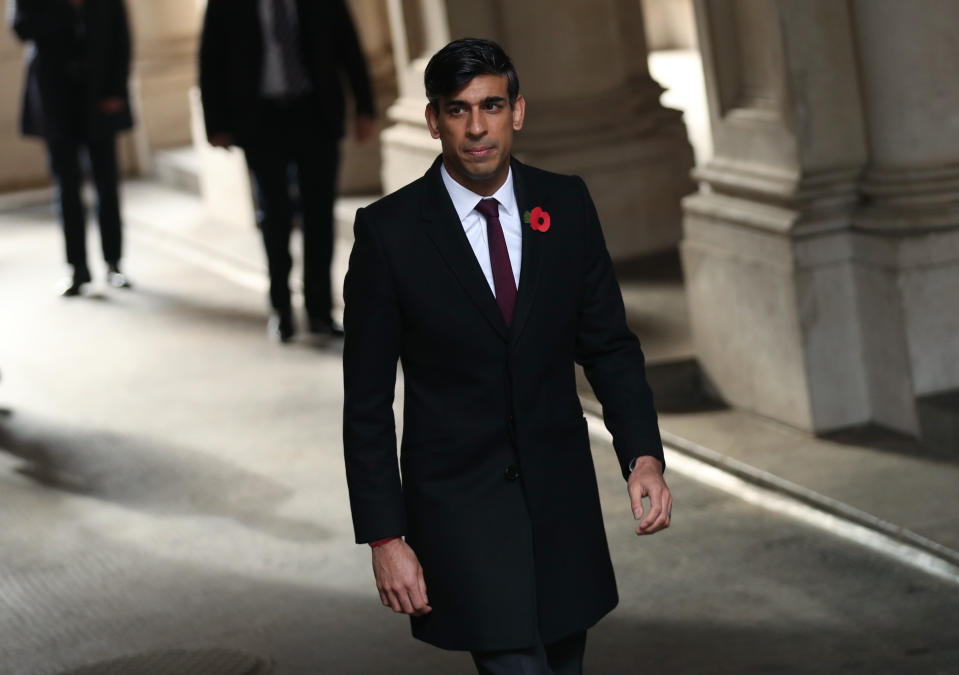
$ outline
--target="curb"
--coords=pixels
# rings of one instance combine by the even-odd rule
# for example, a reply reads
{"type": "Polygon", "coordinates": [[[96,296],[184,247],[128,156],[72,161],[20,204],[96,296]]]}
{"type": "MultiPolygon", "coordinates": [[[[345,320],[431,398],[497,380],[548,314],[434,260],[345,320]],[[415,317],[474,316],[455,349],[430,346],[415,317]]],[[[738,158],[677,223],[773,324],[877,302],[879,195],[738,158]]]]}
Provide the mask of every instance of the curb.
{"type": "MultiPolygon", "coordinates": [[[[687,460],[682,467],[672,467],[695,481],[706,483],[745,498],[733,489],[745,485],[755,487],[754,494],[748,500],[764,508],[781,512],[842,537],[855,541],[887,556],[959,585],[959,552],[907,529],[840,501],[661,429],[664,446],[687,460]],[[721,474],[730,480],[708,475],[711,471],[721,474]]],[[[584,399],[584,410],[592,433],[611,443],[612,439],[603,423],[599,403],[584,399]]]]}
{"type": "Polygon", "coordinates": [[[959,566],[959,552],[901,526],[884,520],[850,505],[725,455],[664,430],[660,432],[665,443],[675,450],[750,483],[790,498],[809,507],[869,529],[943,560],[952,565],[959,566]]]}

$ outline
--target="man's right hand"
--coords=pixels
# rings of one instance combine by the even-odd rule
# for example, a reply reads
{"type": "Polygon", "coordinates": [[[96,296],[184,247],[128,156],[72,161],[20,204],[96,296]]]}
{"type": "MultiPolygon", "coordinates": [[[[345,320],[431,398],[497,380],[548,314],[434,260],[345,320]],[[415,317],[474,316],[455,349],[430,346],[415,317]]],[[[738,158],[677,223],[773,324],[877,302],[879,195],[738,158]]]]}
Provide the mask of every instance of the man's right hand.
{"type": "Polygon", "coordinates": [[[208,138],[209,142],[211,146],[227,149],[234,144],[232,136],[227,133],[218,133],[208,138]]]}
{"type": "Polygon", "coordinates": [[[384,606],[390,606],[396,612],[420,617],[432,611],[428,603],[423,571],[412,548],[401,539],[395,539],[372,549],[372,562],[377,588],[384,606]]]}

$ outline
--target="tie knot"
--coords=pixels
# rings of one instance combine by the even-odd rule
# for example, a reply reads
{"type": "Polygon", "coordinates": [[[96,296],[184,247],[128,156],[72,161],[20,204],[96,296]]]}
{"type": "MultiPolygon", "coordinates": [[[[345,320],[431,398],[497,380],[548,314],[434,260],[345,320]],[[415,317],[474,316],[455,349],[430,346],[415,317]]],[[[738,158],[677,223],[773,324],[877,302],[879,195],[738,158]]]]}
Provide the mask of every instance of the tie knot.
{"type": "Polygon", "coordinates": [[[498,210],[498,200],[491,198],[481,200],[476,206],[475,209],[484,216],[487,221],[494,219],[498,219],[499,215],[498,210]]]}

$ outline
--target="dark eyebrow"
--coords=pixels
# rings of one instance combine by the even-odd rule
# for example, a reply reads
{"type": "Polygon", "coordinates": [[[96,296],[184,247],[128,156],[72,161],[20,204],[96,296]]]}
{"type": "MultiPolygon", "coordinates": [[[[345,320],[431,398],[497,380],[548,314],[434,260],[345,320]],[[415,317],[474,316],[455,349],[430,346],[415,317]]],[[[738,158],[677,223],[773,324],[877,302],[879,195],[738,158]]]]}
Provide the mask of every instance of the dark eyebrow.
{"type": "MultiPolygon", "coordinates": [[[[464,100],[455,99],[445,102],[444,106],[445,108],[454,107],[469,107],[469,103],[464,100]]],[[[506,97],[496,96],[491,96],[483,99],[482,104],[504,104],[506,101],[506,97]]]]}

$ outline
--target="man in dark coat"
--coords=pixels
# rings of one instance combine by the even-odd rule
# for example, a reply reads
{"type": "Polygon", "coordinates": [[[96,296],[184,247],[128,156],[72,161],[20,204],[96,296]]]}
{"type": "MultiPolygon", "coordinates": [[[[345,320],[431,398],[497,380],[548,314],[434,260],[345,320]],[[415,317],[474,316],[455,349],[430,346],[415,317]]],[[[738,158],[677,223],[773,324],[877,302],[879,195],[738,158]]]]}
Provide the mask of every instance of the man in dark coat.
{"type": "Polygon", "coordinates": [[[57,188],[60,215],[65,238],[67,262],[73,267],[72,278],[62,293],[67,296],[79,295],[83,285],[91,279],[86,257],[85,212],[81,196],[82,176],[79,159],[80,148],[86,148],[97,193],[97,208],[103,254],[108,268],[107,278],[110,284],[119,287],[130,286],[119,267],[122,251],[122,230],[118,192],[118,173],[115,143],[116,133],[132,127],[127,84],[129,72],[131,44],[123,0],[10,0],[9,14],[16,36],[29,43],[21,122],[23,135],[42,137],[46,141],[51,169],[57,188]]]}
{"type": "Polygon", "coordinates": [[[290,168],[295,166],[302,209],[305,305],[311,333],[323,335],[343,334],[330,315],[332,305],[330,272],[333,244],[333,210],[339,154],[339,140],[344,133],[345,105],[341,76],[349,83],[355,99],[357,140],[366,140],[374,131],[374,102],[366,66],[351,18],[343,0],[208,0],[200,47],[200,81],[207,137],[213,146],[243,148],[254,185],[258,220],[266,251],[271,284],[270,299],[274,312],[268,325],[271,336],[286,343],[295,333],[289,282],[292,263],[289,248],[294,208],[290,193],[290,168]]]}
{"type": "Polygon", "coordinates": [[[650,534],[670,525],[671,497],[663,478],[663,451],[639,342],[626,326],[624,307],[594,206],[582,179],[538,170],[510,158],[512,136],[522,127],[525,108],[514,67],[497,44],[471,39],[454,41],[435,55],[426,69],[427,123],[444,150],[425,176],[357,213],[354,245],[346,281],[344,447],[356,541],[373,546],[373,567],[382,603],[411,616],[413,636],[444,648],[471,651],[480,673],[581,673],[586,630],[617,605],[617,592],[604,529],[586,424],[577,394],[573,362],[580,362],[600,401],[630,495],[638,534],[650,534]],[[392,404],[398,359],[404,374],[404,424],[399,467],[392,404]],[[650,511],[643,520],[643,497],[650,497],[650,511]]]}

